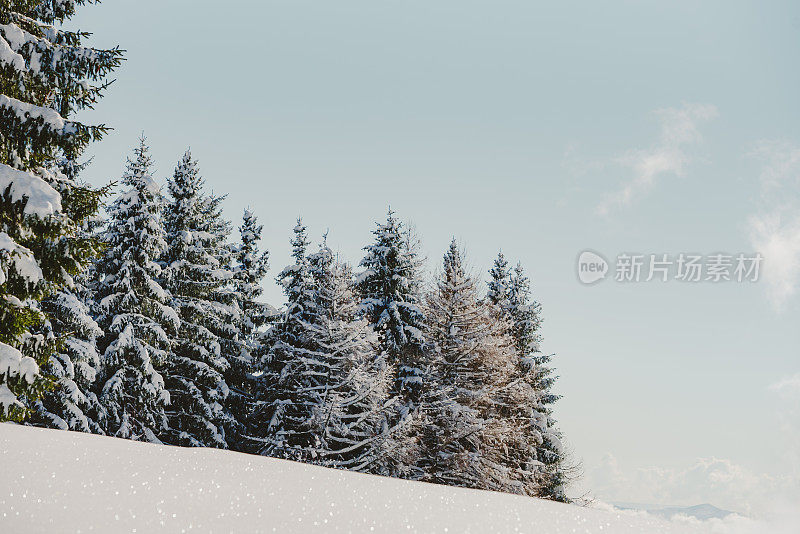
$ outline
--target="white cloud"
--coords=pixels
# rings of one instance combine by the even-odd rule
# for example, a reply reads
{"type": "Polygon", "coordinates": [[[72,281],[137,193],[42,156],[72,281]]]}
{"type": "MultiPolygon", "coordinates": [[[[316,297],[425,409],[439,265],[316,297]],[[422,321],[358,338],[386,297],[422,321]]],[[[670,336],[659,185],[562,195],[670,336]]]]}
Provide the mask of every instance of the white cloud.
{"type": "Polygon", "coordinates": [[[619,190],[607,195],[597,207],[597,212],[605,216],[613,210],[630,205],[634,200],[650,191],[658,179],[667,175],[682,176],[685,172],[685,168],[691,159],[687,150],[689,146],[699,143],[702,139],[697,127],[702,123],[715,117],[717,113],[716,106],[705,104],[685,104],[680,108],[668,108],[655,111],[661,126],[660,139],[650,148],[631,151],[615,160],[632,171],[633,177],[624,183],[619,190]]]}
{"type": "MultiPolygon", "coordinates": [[[[765,449],[782,451],[782,471],[777,474],[759,473],[728,459],[718,458],[701,458],[688,465],[667,467],[659,466],[632,467],[624,466],[611,454],[607,454],[599,464],[588,469],[581,486],[592,495],[606,502],[634,503],[666,506],[670,505],[689,506],[706,503],[757,518],[761,526],[769,524],[771,528],[761,530],[767,532],[795,532],[800,523],[800,509],[797,505],[800,500],[800,373],[781,378],[767,388],[774,393],[777,401],[776,410],[782,422],[781,432],[776,443],[765,444],[765,449]]],[[[731,520],[738,525],[736,529],[724,529],[720,526],[719,532],[750,531],[745,523],[731,520]]]]}
{"type": "Polygon", "coordinates": [[[800,148],[784,140],[762,140],[757,143],[750,155],[763,161],[764,165],[759,177],[762,187],[762,196],[769,197],[776,192],[780,193],[782,187],[797,182],[800,168],[800,148]]]}
{"type": "Polygon", "coordinates": [[[597,467],[587,472],[586,484],[596,496],[607,501],[667,505],[680,505],[684,506],[707,503],[742,513],[749,513],[763,509],[774,495],[788,490],[792,485],[792,480],[753,472],[726,459],[714,458],[700,458],[690,465],[679,467],[646,466],[623,470],[614,456],[609,453],[597,467]]]}
{"type": "Polygon", "coordinates": [[[774,391],[787,396],[800,396],[800,373],[794,375],[785,377],[770,386],[770,390],[774,391]]]}
{"type": "MultiPolygon", "coordinates": [[[[681,514],[676,514],[665,520],[671,524],[670,532],[686,534],[796,534],[800,518],[794,508],[786,507],[779,514],[767,519],[755,519],[737,514],[730,514],[723,518],[700,519],[681,514]]],[[[643,510],[625,509],[617,508],[610,504],[600,501],[594,501],[589,506],[602,510],[613,511],[621,516],[645,517],[652,516],[664,521],[663,517],[643,510]]]]}
{"type": "Polygon", "coordinates": [[[797,189],[800,184],[800,147],[794,146],[784,141],[763,141],[758,143],[752,155],[763,161],[763,165],[759,178],[761,186],[760,205],[759,211],[747,219],[750,244],[765,257],[762,270],[766,284],[768,298],[776,310],[781,310],[788,299],[796,293],[800,282],[800,194],[797,189]]]}
{"type": "Polygon", "coordinates": [[[748,220],[750,244],[764,257],[762,270],[764,280],[766,284],[768,297],[776,310],[781,310],[788,299],[796,293],[800,274],[800,215],[791,215],[785,210],[776,209],[775,211],[756,214],[751,216],[748,220]]]}

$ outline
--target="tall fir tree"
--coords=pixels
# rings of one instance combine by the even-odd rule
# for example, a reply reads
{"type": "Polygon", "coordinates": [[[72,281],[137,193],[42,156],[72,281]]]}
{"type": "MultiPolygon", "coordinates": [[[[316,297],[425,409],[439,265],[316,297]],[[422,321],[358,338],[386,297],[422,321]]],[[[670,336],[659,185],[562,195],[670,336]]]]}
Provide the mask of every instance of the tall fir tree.
{"type": "Polygon", "coordinates": [[[119,49],[100,50],[83,46],[88,33],[68,31],[54,26],[72,17],[77,7],[86,2],[79,0],[69,2],[10,0],[2,3],[0,11],[0,420],[21,420],[51,382],[38,368],[47,363],[57,344],[45,325],[46,318],[38,303],[58,289],[71,286],[71,277],[81,272],[92,259],[94,245],[77,231],[84,221],[74,218],[83,212],[81,207],[94,205],[100,193],[74,183],[54,165],[60,157],[76,160],[88,143],[102,137],[107,127],[89,125],[68,119],[78,110],[92,107],[108,85],[102,80],[122,61],[119,49]]]}
{"type": "Polygon", "coordinates": [[[243,212],[242,223],[239,229],[241,240],[240,244],[234,249],[235,266],[233,278],[238,300],[238,305],[241,311],[241,322],[239,328],[245,341],[253,348],[257,340],[259,329],[263,327],[278,314],[275,308],[260,300],[263,293],[262,283],[269,269],[269,251],[260,251],[259,246],[263,229],[256,216],[249,208],[243,212]]]}
{"type": "Polygon", "coordinates": [[[556,378],[550,365],[552,355],[541,352],[541,304],[531,299],[530,279],[525,275],[523,267],[518,263],[510,274],[508,296],[513,327],[511,332],[519,358],[519,374],[532,393],[527,396],[531,405],[529,411],[531,429],[529,433],[536,436],[536,459],[543,464],[538,479],[539,488],[537,496],[564,502],[568,501],[565,491],[571,469],[567,464],[566,452],[562,443],[562,435],[553,414],[553,405],[560,397],[551,391],[556,378]]]}
{"type": "Polygon", "coordinates": [[[373,243],[365,247],[366,254],[359,265],[365,269],[357,277],[357,287],[361,298],[360,309],[379,336],[380,346],[389,359],[389,363],[397,367],[396,389],[413,402],[419,395],[423,372],[421,365],[425,345],[424,330],[424,314],[421,308],[421,283],[420,269],[421,265],[413,235],[395,216],[390,209],[385,225],[379,223],[373,232],[375,239],[373,243]]]}
{"type": "Polygon", "coordinates": [[[62,289],[42,302],[42,309],[48,316],[45,327],[57,340],[56,347],[48,361],[41,369],[55,380],[53,388],[45,393],[42,399],[34,403],[34,408],[30,421],[37,425],[53,428],[102,434],[105,418],[105,412],[93,388],[101,366],[101,359],[96,346],[97,338],[102,336],[102,332],[90,313],[91,298],[82,280],[77,280],[74,289],[62,289]]]}
{"type": "Polygon", "coordinates": [[[151,176],[152,163],[145,140],[142,136],[122,180],[128,188],[110,205],[108,226],[105,233],[107,251],[96,267],[100,279],[97,285],[97,321],[106,334],[99,346],[103,354],[101,401],[108,414],[107,433],[118,437],[159,442],[158,435],[165,433],[168,427],[165,409],[170,399],[159,369],[169,358],[170,338],[177,334],[180,323],[179,316],[169,304],[170,296],[157,281],[162,275],[162,268],[157,262],[166,249],[165,233],[161,218],[163,199],[158,185],[151,176]]]}
{"type": "MultiPolygon", "coordinates": [[[[100,356],[96,346],[97,340],[103,333],[92,316],[93,302],[93,276],[90,269],[75,276],[73,285],[61,287],[43,301],[41,306],[47,317],[44,330],[57,340],[56,349],[42,369],[55,380],[54,388],[46,392],[41,400],[34,403],[35,409],[30,420],[37,425],[55,428],[96,433],[103,433],[105,413],[93,388],[100,368],[100,356]]],[[[86,199],[93,202],[67,203],[68,207],[76,212],[72,215],[73,219],[84,221],[77,232],[88,242],[97,241],[96,232],[103,220],[97,215],[99,197],[93,196],[86,199]]],[[[57,164],[69,182],[84,187],[78,180],[78,173],[87,165],[64,159],[57,164]]],[[[102,252],[97,245],[94,256],[102,252]]],[[[105,193],[108,188],[104,188],[98,192],[105,193]]]]}
{"type": "Polygon", "coordinates": [[[230,305],[232,295],[227,287],[233,275],[228,261],[227,246],[228,225],[222,220],[214,198],[207,197],[203,191],[204,181],[200,175],[196,162],[187,149],[167,184],[171,197],[164,210],[164,222],[169,245],[163,260],[165,266],[163,274],[164,286],[171,294],[171,304],[180,317],[180,326],[165,364],[163,373],[171,401],[167,411],[169,429],[164,435],[164,441],[178,445],[228,448],[227,436],[237,427],[229,406],[230,391],[225,377],[231,366],[229,360],[230,352],[238,338],[237,333],[230,331],[239,311],[230,305]]]}
{"type": "Polygon", "coordinates": [[[262,343],[264,331],[281,316],[278,310],[261,300],[263,289],[261,285],[269,269],[269,251],[260,251],[259,246],[263,227],[250,209],[243,211],[242,223],[239,228],[240,242],[232,246],[233,272],[232,288],[238,313],[237,329],[239,334],[240,351],[230,358],[231,365],[226,377],[231,390],[230,406],[235,419],[241,424],[235,440],[231,445],[232,449],[245,451],[249,449],[247,435],[255,433],[246,426],[255,405],[254,395],[260,384],[261,377],[254,376],[253,372],[269,347],[262,343]]]}
{"type": "Polygon", "coordinates": [[[510,269],[504,254],[500,251],[489,272],[490,276],[486,297],[489,302],[498,307],[505,312],[510,313],[509,290],[510,292],[510,269]]]}
{"type": "Polygon", "coordinates": [[[550,392],[555,379],[549,366],[551,356],[541,352],[541,305],[531,299],[530,283],[520,263],[513,269],[509,268],[504,256],[500,251],[491,271],[487,299],[496,306],[510,324],[509,334],[512,338],[517,358],[514,387],[508,393],[516,396],[514,407],[505,417],[519,421],[520,427],[512,461],[527,475],[525,488],[535,488],[534,495],[558,501],[568,501],[565,491],[569,472],[562,443],[562,437],[553,416],[552,406],[560,397],[550,392]]]}
{"type": "Polygon", "coordinates": [[[428,336],[433,346],[428,356],[429,366],[424,385],[422,452],[419,464],[424,473],[423,480],[462,487],[508,491],[513,488],[515,475],[505,459],[514,431],[513,425],[502,419],[501,393],[513,374],[514,352],[507,334],[508,326],[479,295],[476,280],[465,272],[460,252],[454,239],[444,257],[443,269],[435,288],[427,299],[428,336]]]}
{"type": "Polygon", "coordinates": [[[320,312],[314,290],[308,255],[308,242],[306,228],[298,217],[291,243],[294,263],[283,269],[276,278],[287,298],[286,309],[275,325],[262,336],[262,343],[268,348],[258,365],[258,380],[250,423],[251,431],[259,441],[257,452],[270,456],[303,461],[313,457],[312,450],[318,446],[314,436],[305,429],[312,416],[319,394],[319,378],[324,375],[323,363],[317,359],[315,347],[308,325],[313,323],[320,312]]]}
{"type": "Polygon", "coordinates": [[[298,219],[292,244],[295,262],[278,275],[287,295],[287,310],[270,333],[271,348],[267,361],[264,387],[265,429],[262,453],[326,466],[379,474],[391,474],[403,460],[402,442],[395,439],[391,420],[396,410],[389,395],[393,371],[380,351],[376,334],[358,311],[358,302],[353,291],[351,269],[337,261],[325,242],[316,254],[307,254],[306,229],[298,219]]]}
{"type": "Polygon", "coordinates": [[[318,399],[307,429],[315,435],[317,462],[323,465],[379,474],[391,474],[397,463],[403,460],[391,421],[394,410],[389,394],[393,372],[384,355],[379,353],[377,336],[366,320],[358,314],[358,303],[352,287],[352,275],[350,267],[337,261],[325,242],[318,252],[310,256],[309,263],[318,309],[313,322],[307,326],[317,359],[322,362],[324,375],[319,377],[318,399]]]}

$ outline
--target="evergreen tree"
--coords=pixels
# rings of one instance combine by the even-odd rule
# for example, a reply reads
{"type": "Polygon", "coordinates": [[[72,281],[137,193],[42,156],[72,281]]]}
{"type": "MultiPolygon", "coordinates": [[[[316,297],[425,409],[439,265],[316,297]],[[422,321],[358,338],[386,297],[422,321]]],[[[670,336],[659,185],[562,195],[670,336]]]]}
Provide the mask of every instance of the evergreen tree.
{"type": "Polygon", "coordinates": [[[39,302],[58,289],[71,286],[71,278],[85,268],[94,252],[93,243],[77,232],[84,220],[74,218],[96,203],[100,193],[77,185],[55,167],[56,160],[62,157],[75,160],[89,142],[101,138],[107,128],[68,120],[75,111],[92,106],[103,94],[105,76],[120,64],[121,54],[118,49],[98,50],[81,45],[90,34],[57,29],[53,26],[69,19],[82,2],[6,0],[0,6],[0,420],[21,420],[51,382],[39,370],[39,365],[45,365],[56,346],[56,339],[49,334],[39,302]]]}
{"type": "MultiPolygon", "coordinates": [[[[105,412],[93,388],[100,369],[100,356],[96,346],[97,340],[103,333],[92,316],[93,300],[93,273],[91,267],[74,277],[74,284],[60,288],[42,302],[41,309],[47,315],[44,331],[56,340],[56,348],[43,368],[44,373],[56,380],[53,389],[46,391],[41,401],[35,402],[31,422],[41,426],[102,434],[105,417],[105,412]]],[[[88,243],[95,243],[94,256],[99,256],[101,252],[96,233],[103,220],[96,215],[99,207],[99,195],[86,196],[87,202],[68,202],[67,206],[72,212],[73,220],[84,221],[78,230],[78,235],[88,243]]],[[[78,180],[78,175],[87,165],[63,158],[57,165],[69,185],[62,190],[64,196],[70,195],[73,186],[87,187],[78,180]]],[[[97,190],[98,194],[105,194],[111,186],[97,190]]]]}
{"type": "Polygon", "coordinates": [[[492,267],[489,272],[490,276],[490,280],[488,283],[488,289],[486,297],[489,302],[498,307],[505,312],[510,313],[509,290],[511,281],[510,278],[510,270],[507,261],[501,250],[496,258],[492,267]]]}
{"type": "Polygon", "coordinates": [[[513,490],[515,476],[506,459],[509,444],[514,435],[514,426],[502,418],[502,393],[513,372],[514,356],[511,340],[507,335],[508,326],[493,310],[493,306],[479,298],[476,281],[465,272],[460,253],[454,239],[444,257],[444,266],[435,289],[427,299],[428,336],[434,348],[429,354],[429,367],[424,382],[422,453],[420,466],[424,472],[424,480],[449,485],[506,491],[513,490]]]}
{"type": "Polygon", "coordinates": [[[203,195],[204,181],[199,174],[197,164],[187,149],[168,184],[171,197],[164,210],[164,221],[169,245],[165,256],[164,285],[172,297],[171,304],[181,319],[178,334],[172,341],[172,349],[164,368],[165,381],[171,402],[168,410],[169,428],[164,441],[180,445],[228,448],[226,435],[236,424],[228,406],[229,388],[224,377],[231,367],[228,357],[230,353],[223,350],[221,339],[228,340],[228,351],[237,339],[236,332],[229,331],[238,316],[236,308],[229,305],[232,296],[226,286],[233,276],[226,257],[228,227],[222,219],[214,199],[203,195]]]}
{"type": "Polygon", "coordinates": [[[385,224],[378,224],[374,233],[375,241],[364,249],[366,254],[360,265],[365,270],[357,276],[357,286],[361,299],[360,309],[378,334],[381,348],[386,354],[390,363],[398,368],[396,388],[413,401],[419,394],[423,371],[420,366],[425,343],[424,334],[424,315],[420,307],[421,297],[420,261],[418,257],[413,236],[394,215],[390,209],[385,224]]]}
{"type": "Polygon", "coordinates": [[[542,464],[538,478],[538,496],[554,500],[566,502],[565,487],[568,481],[566,460],[562,442],[562,436],[553,415],[553,404],[561,397],[552,393],[551,389],[555,381],[550,363],[551,355],[542,353],[540,348],[541,338],[541,307],[539,303],[531,300],[530,282],[519,262],[510,275],[508,295],[510,314],[513,326],[511,331],[519,361],[518,373],[522,382],[528,385],[528,392],[525,396],[528,405],[529,428],[527,435],[532,436],[536,447],[536,459],[542,464]]]}
{"type": "Polygon", "coordinates": [[[312,452],[318,445],[313,435],[305,429],[319,399],[319,379],[325,375],[324,363],[317,358],[316,350],[308,324],[314,323],[320,312],[314,290],[307,251],[308,245],[306,228],[298,217],[291,243],[294,263],[284,268],[277,278],[287,298],[286,309],[274,326],[263,337],[262,343],[269,348],[259,365],[259,379],[256,390],[251,420],[252,430],[261,443],[257,452],[266,455],[304,461],[312,458],[312,452]]]}
{"type": "Polygon", "coordinates": [[[261,389],[266,395],[264,422],[268,420],[261,453],[274,456],[358,471],[385,474],[393,473],[403,451],[393,434],[397,429],[392,427],[390,420],[396,409],[389,398],[392,370],[379,350],[377,336],[368,323],[358,312],[358,303],[354,295],[351,268],[338,262],[325,243],[316,254],[308,254],[305,228],[299,220],[292,245],[295,262],[278,275],[287,295],[287,310],[270,333],[271,347],[264,376],[269,378],[261,389]]]}
{"type": "Polygon", "coordinates": [[[241,242],[234,252],[236,263],[234,271],[234,284],[237,294],[238,304],[241,311],[241,323],[239,327],[243,337],[254,350],[259,329],[268,323],[278,313],[273,307],[259,300],[263,293],[262,282],[269,268],[269,255],[268,251],[261,252],[258,245],[263,229],[254,213],[248,209],[243,212],[242,224],[239,228],[241,242]]]}
{"type": "Polygon", "coordinates": [[[393,408],[389,395],[392,373],[384,355],[379,353],[377,336],[365,319],[357,313],[357,302],[353,293],[351,268],[338,262],[324,243],[319,252],[310,256],[309,261],[319,312],[308,327],[317,358],[323,363],[324,375],[319,378],[319,397],[307,426],[309,432],[314,433],[318,457],[315,461],[324,465],[380,474],[392,473],[397,462],[402,460],[390,421],[393,408]]]}
{"type": "Polygon", "coordinates": [[[180,322],[178,315],[169,305],[170,297],[157,281],[162,276],[162,268],[157,262],[167,248],[161,216],[162,198],[159,187],[150,174],[152,162],[143,137],[122,179],[128,189],[117,198],[109,209],[110,220],[105,234],[108,250],[96,267],[100,278],[97,290],[98,323],[106,334],[99,345],[103,355],[101,400],[108,414],[107,434],[120,437],[158,442],[157,436],[167,430],[167,420],[164,410],[169,401],[169,394],[165,388],[163,377],[157,369],[165,364],[169,355],[170,337],[176,335],[180,322]]]}
{"type": "Polygon", "coordinates": [[[496,306],[510,326],[508,332],[513,340],[517,361],[513,387],[506,389],[507,395],[513,395],[515,400],[507,405],[514,407],[505,414],[506,419],[518,421],[519,429],[511,461],[523,475],[523,488],[525,493],[560,501],[568,501],[564,492],[568,477],[561,437],[552,414],[552,404],[560,398],[552,393],[551,388],[555,380],[549,367],[550,355],[541,353],[541,307],[539,303],[531,300],[530,282],[520,264],[511,270],[501,251],[498,256],[491,271],[487,300],[496,306]]]}
{"type": "Polygon", "coordinates": [[[266,326],[277,320],[280,314],[275,308],[259,300],[263,292],[261,284],[269,268],[267,251],[260,252],[258,244],[263,228],[252,211],[248,209],[244,211],[242,223],[239,229],[241,242],[231,248],[233,261],[233,272],[232,289],[234,293],[238,319],[236,327],[239,335],[239,353],[230,357],[231,366],[226,376],[231,389],[230,406],[235,419],[241,424],[238,428],[237,438],[229,443],[232,449],[245,451],[249,450],[247,435],[258,434],[257,430],[247,429],[247,422],[257,403],[253,397],[263,379],[252,374],[258,362],[264,358],[269,347],[262,343],[266,326]]]}
{"type": "Polygon", "coordinates": [[[86,302],[86,289],[80,285],[73,290],[62,289],[42,303],[42,308],[49,318],[45,327],[58,339],[57,348],[43,367],[44,372],[56,380],[53,389],[46,392],[41,400],[35,403],[31,420],[34,424],[54,428],[103,434],[104,411],[93,389],[100,366],[100,357],[96,345],[96,339],[101,336],[102,332],[92,317],[89,306],[86,302]]]}

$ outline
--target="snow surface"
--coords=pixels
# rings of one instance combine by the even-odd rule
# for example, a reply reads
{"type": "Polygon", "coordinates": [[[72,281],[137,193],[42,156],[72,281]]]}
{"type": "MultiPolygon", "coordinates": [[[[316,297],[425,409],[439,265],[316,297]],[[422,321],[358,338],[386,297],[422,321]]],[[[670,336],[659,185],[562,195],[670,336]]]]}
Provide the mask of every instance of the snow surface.
{"type": "Polygon", "coordinates": [[[4,411],[8,411],[11,406],[17,406],[23,409],[23,406],[7,385],[7,377],[22,377],[28,384],[32,384],[38,374],[39,370],[37,363],[33,358],[22,355],[20,351],[13,347],[4,343],[0,342],[0,377],[5,377],[0,384],[0,405],[4,411]]]}
{"type": "Polygon", "coordinates": [[[21,121],[32,119],[42,119],[44,125],[55,132],[59,132],[63,130],[67,124],[58,112],[52,109],[21,101],[4,95],[0,95],[0,107],[4,107],[12,110],[21,121]]]}
{"type": "MultiPolygon", "coordinates": [[[[25,215],[36,215],[43,218],[62,210],[60,194],[41,178],[28,172],[18,170],[4,164],[0,163],[0,194],[10,187],[10,195],[12,203],[26,200],[24,211],[25,215]]],[[[0,106],[7,97],[0,95],[0,106]]]]}
{"type": "MultiPolygon", "coordinates": [[[[9,42],[0,34],[0,63],[11,66],[13,68],[18,71],[26,71],[26,66],[25,61],[23,57],[12,49],[9,42]]],[[[14,28],[10,25],[0,25],[0,28],[6,29],[7,32],[9,28],[14,28]]]]}
{"type": "Polygon", "coordinates": [[[713,532],[694,525],[680,525],[644,515],[585,508],[518,496],[398,480],[213,449],[169,447],[73,432],[26,427],[9,423],[0,425],[0,532],[278,532],[282,533],[347,532],[382,532],[493,533],[532,532],[544,534],[581,533],[644,534],[713,532]]]}
{"type": "MultiPolygon", "coordinates": [[[[39,283],[43,278],[43,274],[32,252],[28,249],[18,244],[5,232],[0,232],[0,259],[8,259],[9,263],[14,265],[14,269],[17,275],[22,277],[30,283],[39,283]]],[[[0,284],[4,284],[7,280],[7,274],[0,263],[0,284]]]]}

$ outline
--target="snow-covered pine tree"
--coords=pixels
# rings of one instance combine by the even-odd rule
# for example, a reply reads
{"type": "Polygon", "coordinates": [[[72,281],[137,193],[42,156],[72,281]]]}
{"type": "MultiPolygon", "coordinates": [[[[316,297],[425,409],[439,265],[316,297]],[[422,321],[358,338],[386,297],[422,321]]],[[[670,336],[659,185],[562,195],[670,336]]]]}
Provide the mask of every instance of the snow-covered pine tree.
{"type": "Polygon", "coordinates": [[[263,227],[250,209],[246,209],[243,214],[242,223],[239,228],[241,243],[235,248],[234,253],[236,264],[234,270],[234,286],[236,290],[238,303],[241,313],[241,319],[240,330],[243,338],[251,347],[256,343],[258,336],[258,330],[277,314],[275,308],[259,300],[264,291],[261,284],[269,269],[269,254],[266,250],[261,252],[259,248],[263,227]]]}
{"type": "MultiPolygon", "coordinates": [[[[231,362],[246,361],[249,366],[249,356],[246,343],[240,327],[242,318],[236,286],[234,278],[236,267],[234,246],[227,242],[231,233],[232,225],[223,215],[222,203],[226,197],[212,194],[206,196],[203,206],[203,218],[208,221],[207,232],[212,235],[219,245],[211,250],[219,268],[219,273],[227,282],[213,293],[217,313],[222,319],[209,325],[218,338],[223,352],[231,362]]],[[[234,370],[232,365],[226,377],[234,370]]]]}
{"type": "Polygon", "coordinates": [[[105,412],[93,388],[100,369],[101,359],[96,346],[97,338],[102,336],[102,332],[91,314],[89,301],[91,297],[82,279],[77,279],[74,289],[62,289],[42,302],[42,309],[48,316],[47,327],[58,339],[57,348],[42,368],[44,372],[55,380],[54,388],[46,392],[41,400],[35,402],[31,422],[46,427],[103,434],[105,412]]]}
{"type": "Polygon", "coordinates": [[[242,240],[231,248],[233,263],[233,273],[232,288],[239,319],[237,323],[239,350],[238,355],[231,355],[229,360],[231,365],[226,377],[231,390],[230,403],[232,412],[236,420],[241,424],[237,438],[229,443],[231,449],[248,451],[246,423],[253,408],[253,395],[261,380],[252,374],[257,362],[263,358],[269,347],[263,344],[264,332],[268,325],[279,318],[280,314],[274,307],[260,300],[263,290],[261,284],[268,271],[269,251],[259,251],[259,244],[263,228],[252,211],[246,208],[239,231],[242,240]]]}
{"type": "Polygon", "coordinates": [[[536,459],[543,464],[537,477],[537,496],[564,502],[568,501],[565,490],[568,479],[568,468],[561,434],[553,415],[553,404],[561,397],[552,393],[551,389],[556,379],[550,366],[551,355],[543,353],[540,348],[541,338],[541,305],[531,299],[530,279],[525,275],[523,267],[519,263],[509,275],[508,298],[510,317],[513,325],[511,333],[519,360],[517,372],[521,382],[529,386],[523,395],[524,401],[517,404],[526,408],[526,436],[534,438],[536,459]]]}
{"type": "Polygon", "coordinates": [[[420,261],[413,235],[389,210],[385,224],[378,224],[374,231],[375,241],[364,248],[366,254],[359,265],[365,269],[357,277],[357,286],[361,299],[360,309],[378,334],[381,348],[386,354],[390,364],[397,367],[396,391],[401,391],[407,400],[415,400],[419,392],[423,372],[420,365],[424,350],[424,315],[420,307],[421,293],[420,261]]]}
{"type": "Polygon", "coordinates": [[[143,136],[121,181],[129,188],[117,197],[109,210],[110,219],[105,234],[108,249],[96,268],[100,279],[97,285],[97,316],[99,325],[106,333],[98,347],[103,354],[100,400],[108,413],[107,434],[120,437],[157,442],[157,436],[167,430],[165,407],[169,402],[169,395],[157,367],[164,365],[169,355],[170,337],[176,334],[180,324],[178,314],[169,305],[170,296],[157,281],[162,276],[162,269],[157,262],[166,249],[165,233],[161,218],[162,198],[158,184],[152,178],[150,169],[152,164],[143,136]]]}
{"type": "Polygon", "coordinates": [[[393,371],[386,361],[385,355],[379,353],[377,336],[364,318],[360,316],[352,285],[352,273],[350,267],[337,261],[327,244],[323,243],[319,251],[309,257],[309,265],[317,301],[318,312],[308,327],[316,358],[321,362],[323,375],[318,377],[317,402],[313,405],[312,416],[306,423],[306,431],[314,435],[316,457],[311,461],[324,465],[358,471],[386,475],[394,472],[396,464],[406,460],[398,455],[404,453],[394,435],[391,420],[395,409],[389,396],[393,371]]]}
{"type": "Polygon", "coordinates": [[[518,422],[518,431],[509,461],[521,475],[521,489],[526,494],[562,501],[568,500],[564,492],[568,477],[561,437],[552,414],[552,404],[560,398],[550,392],[555,379],[549,366],[550,356],[540,352],[541,305],[531,299],[530,283],[520,263],[511,270],[501,251],[491,269],[487,301],[494,305],[510,326],[508,333],[513,340],[517,361],[514,379],[511,386],[505,390],[507,411],[504,417],[518,422]]]}
{"type": "Polygon", "coordinates": [[[389,396],[393,371],[379,350],[377,336],[359,312],[352,285],[352,274],[349,267],[338,262],[325,243],[316,254],[307,254],[306,229],[298,219],[292,244],[295,261],[277,277],[283,285],[288,299],[286,311],[270,332],[271,349],[268,356],[262,394],[263,454],[345,469],[382,474],[394,474],[396,464],[404,462],[402,442],[395,439],[391,420],[397,410],[389,396]]]}
{"type": "MultiPolygon", "coordinates": [[[[42,302],[41,307],[46,316],[45,331],[57,339],[57,348],[42,369],[55,380],[54,388],[46,392],[41,400],[36,402],[31,420],[34,424],[54,428],[96,433],[103,433],[104,411],[93,388],[100,366],[100,357],[96,345],[97,338],[102,337],[102,332],[92,316],[93,300],[91,283],[93,278],[90,272],[84,272],[74,277],[74,285],[62,287],[42,302]]],[[[97,241],[96,232],[103,220],[96,215],[99,208],[99,196],[87,197],[91,202],[67,202],[67,207],[73,211],[72,219],[84,221],[79,230],[79,235],[88,242],[97,241]]],[[[85,186],[78,181],[77,175],[86,165],[63,159],[58,165],[69,184],[85,186]]],[[[65,188],[63,197],[69,195],[72,188],[65,188]]],[[[100,255],[99,246],[94,255],[100,255]]],[[[97,192],[104,193],[108,187],[97,192]]]]}
{"type": "Polygon", "coordinates": [[[490,276],[486,297],[489,302],[497,306],[505,312],[509,312],[509,301],[510,271],[507,260],[505,258],[504,254],[500,251],[489,272],[490,276]]]}
{"type": "Polygon", "coordinates": [[[502,389],[508,384],[514,369],[514,351],[507,333],[509,327],[485,300],[480,299],[475,279],[466,273],[457,244],[454,239],[444,257],[443,270],[426,302],[427,336],[434,348],[428,353],[428,371],[423,382],[423,416],[422,453],[419,465],[424,473],[423,480],[455,486],[506,491],[512,491],[515,475],[505,460],[510,439],[515,435],[513,425],[501,417],[501,409],[498,405],[502,389]]]}
{"type": "Polygon", "coordinates": [[[232,330],[238,316],[238,309],[230,303],[232,295],[227,286],[232,276],[227,253],[228,225],[222,220],[215,199],[207,197],[203,191],[204,181],[200,175],[196,162],[188,149],[178,164],[167,186],[172,197],[163,210],[168,246],[164,259],[163,286],[172,295],[171,305],[178,313],[181,322],[178,334],[172,340],[172,347],[163,369],[165,384],[170,396],[170,404],[167,410],[169,427],[162,440],[175,445],[228,448],[227,436],[237,424],[228,407],[229,388],[224,377],[231,367],[228,357],[232,354],[222,349],[234,350],[238,336],[232,330]]]}
{"type": "Polygon", "coordinates": [[[41,333],[45,318],[37,303],[58,288],[71,286],[71,278],[85,267],[93,252],[93,244],[76,234],[83,221],[71,217],[81,211],[70,206],[94,204],[98,193],[90,189],[76,186],[52,165],[59,157],[76,159],[89,142],[101,138],[106,126],[92,126],[67,119],[76,111],[93,105],[107,86],[102,80],[122,61],[119,49],[99,50],[81,45],[89,34],[56,29],[55,25],[69,19],[84,1],[46,1],[6,0],[0,6],[0,384],[0,420],[21,420],[34,401],[39,398],[50,381],[38,371],[47,361],[56,341],[41,333]]]}
{"type": "Polygon", "coordinates": [[[270,330],[262,336],[262,344],[269,349],[258,364],[259,381],[256,385],[249,430],[260,443],[257,450],[261,454],[308,462],[318,444],[312,435],[304,429],[307,425],[319,400],[320,391],[319,380],[325,376],[324,363],[319,360],[309,325],[315,323],[320,312],[312,278],[307,251],[308,243],[306,228],[298,217],[291,243],[294,263],[283,269],[276,278],[287,298],[286,309],[270,330]]]}

